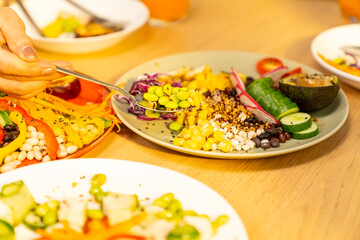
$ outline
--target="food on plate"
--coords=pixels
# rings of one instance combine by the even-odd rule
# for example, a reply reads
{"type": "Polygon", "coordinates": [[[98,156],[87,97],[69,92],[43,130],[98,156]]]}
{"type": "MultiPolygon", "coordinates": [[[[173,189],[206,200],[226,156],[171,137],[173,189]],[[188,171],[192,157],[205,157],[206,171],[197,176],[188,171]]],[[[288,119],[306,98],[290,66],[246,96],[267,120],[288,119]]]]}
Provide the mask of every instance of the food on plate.
{"type": "Polygon", "coordinates": [[[112,94],[110,94],[104,99],[102,103],[87,105],[79,105],[68,102],[58,97],[43,92],[28,100],[14,98],[7,96],[0,99],[0,172],[5,172],[14,169],[25,160],[43,161],[44,162],[66,157],[72,154],[95,141],[113,124],[118,124],[119,120],[112,114],[112,110],[108,106],[108,101],[112,94]]]}
{"type": "Polygon", "coordinates": [[[299,73],[287,77],[280,80],[280,90],[284,95],[288,97],[296,103],[299,107],[301,111],[310,112],[316,111],[324,108],[330,105],[335,99],[339,91],[340,87],[340,82],[336,76],[328,76],[315,74],[311,75],[309,74],[299,73]]]}
{"type": "Polygon", "coordinates": [[[106,174],[95,174],[91,180],[89,194],[67,197],[60,199],[49,199],[45,202],[36,203],[31,193],[23,181],[13,182],[2,186],[0,197],[0,239],[4,240],[27,239],[57,240],[88,239],[100,240],[121,239],[133,239],[144,240],[149,239],[168,240],[187,239],[191,240],[212,239],[216,234],[218,229],[229,221],[228,215],[222,215],[213,220],[208,216],[184,209],[181,202],[177,199],[173,193],[167,193],[155,199],[141,199],[135,194],[127,194],[105,191],[104,185],[106,181],[106,174]]]}
{"type": "Polygon", "coordinates": [[[352,54],[346,53],[345,53],[343,57],[340,57],[332,60],[325,57],[322,54],[318,53],[318,56],[324,61],[331,66],[336,68],[344,72],[360,77],[360,62],[359,56],[356,56],[352,54]]]}
{"type": "Polygon", "coordinates": [[[272,87],[274,83],[271,77],[264,77],[266,78],[261,78],[254,81],[246,88],[246,92],[266,111],[273,116],[278,120],[287,115],[291,113],[298,112],[299,110],[298,106],[291,99],[287,97],[281,92],[276,90],[272,87]]]}
{"type": "Polygon", "coordinates": [[[64,12],[60,12],[56,20],[50,23],[42,29],[43,34],[47,37],[52,38],[62,38],[60,37],[69,38],[77,38],[97,36],[108,34],[117,31],[116,29],[113,29],[93,21],[89,17],[81,16],[75,16],[71,14],[64,12]]]}
{"type": "Polygon", "coordinates": [[[79,79],[73,76],[68,75],[68,76],[63,77],[52,82],[48,88],[47,87],[46,92],[58,97],[63,98],[61,99],[67,100],[75,98],[80,94],[81,89],[81,85],[79,79]]]}
{"type": "Polygon", "coordinates": [[[271,57],[267,58],[265,58],[260,60],[256,65],[257,72],[260,74],[262,74],[266,73],[275,69],[277,69],[284,66],[283,62],[279,59],[271,57]]]}

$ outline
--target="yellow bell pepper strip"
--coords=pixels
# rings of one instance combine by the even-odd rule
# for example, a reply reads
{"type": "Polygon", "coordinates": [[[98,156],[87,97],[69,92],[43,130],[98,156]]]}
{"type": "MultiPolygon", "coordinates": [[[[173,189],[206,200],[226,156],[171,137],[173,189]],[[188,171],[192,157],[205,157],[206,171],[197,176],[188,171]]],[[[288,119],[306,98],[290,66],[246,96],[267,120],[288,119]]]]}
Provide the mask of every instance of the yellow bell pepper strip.
{"type": "Polygon", "coordinates": [[[12,111],[9,116],[11,121],[17,125],[20,133],[16,139],[8,144],[8,145],[2,148],[1,147],[0,156],[0,166],[3,162],[3,159],[8,155],[15,151],[25,142],[27,134],[27,129],[25,121],[24,116],[17,111],[12,111]]]}
{"type": "Polygon", "coordinates": [[[35,127],[36,129],[44,134],[47,146],[47,151],[49,156],[52,160],[57,159],[57,152],[59,148],[59,143],[58,143],[54,133],[50,127],[44,122],[29,115],[28,114],[23,108],[18,105],[15,104],[4,99],[0,99],[0,109],[6,109],[10,111],[10,112],[15,111],[17,111],[24,116],[24,117],[26,124],[35,127]]]}
{"type": "Polygon", "coordinates": [[[79,135],[71,126],[67,124],[63,128],[65,132],[68,137],[68,141],[73,143],[78,149],[82,148],[84,144],[79,135]]]}

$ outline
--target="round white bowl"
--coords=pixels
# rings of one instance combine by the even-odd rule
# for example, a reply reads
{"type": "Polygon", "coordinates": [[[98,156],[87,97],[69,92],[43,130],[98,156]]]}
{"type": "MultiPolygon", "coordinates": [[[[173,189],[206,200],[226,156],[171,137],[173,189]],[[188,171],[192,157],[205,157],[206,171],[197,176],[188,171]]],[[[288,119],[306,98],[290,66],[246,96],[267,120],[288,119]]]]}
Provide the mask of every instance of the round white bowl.
{"type": "MultiPolygon", "coordinates": [[[[136,30],[145,24],[149,17],[149,13],[147,7],[139,1],[135,0],[74,0],[80,5],[97,15],[115,22],[125,23],[124,30],[100,36],[80,38],[51,38],[43,37],[39,34],[21,9],[19,5],[15,3],[10,6],[15,10],[25,23],[27,34],[32,38],[34,46],[40,49],[56,52],[72,54],[87,53],[101,50],[112,46],[118,43],[130,33],[136,30]]],[[[25,0],[24,4],[34,20],[41,29],[56,19],[60,10],[76,15],[85,14],[64,0],[25,0]]]]}
{"type": "Polygon", "coordinates": [[[360,90],[360,77],[347,73],[336,68],[328,64],[322,59],[319,57],[318,53],[322,54],[325,58],[330,59],[334,59],[338,57],[342,57],[344,54],[342,49],[341,51],[341,47],[347,45],[359,45],[360,41],[360,24],[349,24],[329,29],[323,32],[316,36],[312,42],[311,47],[312,54],[315,59],[320,65],[326,69],[339,77],[340,81],[350,85],[360,90]]]}

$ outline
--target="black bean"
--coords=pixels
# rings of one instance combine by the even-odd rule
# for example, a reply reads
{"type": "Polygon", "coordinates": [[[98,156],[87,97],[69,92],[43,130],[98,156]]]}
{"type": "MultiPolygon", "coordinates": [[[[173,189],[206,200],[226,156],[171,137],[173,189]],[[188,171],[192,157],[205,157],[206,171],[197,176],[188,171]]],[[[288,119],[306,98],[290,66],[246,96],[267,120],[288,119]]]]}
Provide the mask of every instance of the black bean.
{"type": "Polygon", "coordinates": [[[251,140],[255,143],[256,147],[260,147],[261,146],[261,142],[260,138],[256,137],[251,140]]]}
{"type": "Polygon", "coordinates": [[[270,136],[270,134],[266,132],[261,134],[258,136],[260,139],[268,139],[270,136]]]}
{"type": "Polygon", "coordinates": [[[18,136],[19,134],[19,132],[17,131],[11,131],[10,134],[11,141],[15,140],[18,136]]]}
{"type": "Polygon", "coordinates": [[[291,139],[291,135],[289,133],[285,132],[286,140],[290,140],[291,139]]]}
{"type": "Polygon", "coordinates": [[[278,136],[279,140],[281,143],[285,143],[286,141],[286,137],[284,133],[282,132],[280,132],[278,136]]]}
{"type": "Polygon", "coordinates": [[[236,89],[234,87],[232,90],[232,94],[230,95],[235,96],[237,95],[236,89]]]}
{"type": "Polygon", "coordinates": [[[4,130],[8,132],[16,130],[16,126],[11,125],[7,124],[5,125],[4,126],[4,130]]]}
{"type": "Polygon", "coordinates": [[[10,133],[9,132],[5,132],[3,140],[4,142],[8,142],[11,141],[10,133]]]}
{"type": "Polygon", "coordinates": [[[279,133],[278,129],[277,129],[273,127],[271,127],[271,128],[267,130],[267,134],[268,133],[272,136],[278,136],[279,134],[279,133]]]}
{"type": "Polygon", "coordinates": [[[271,147],[276,148],[280,146],[280,142],[278,138],[272,137],[269,142],[270,142],[271,147]]]}
{"type": "Polygon", "coordinates": [[[232,95],[232,90],[228,87],[226,87],[224,92],[226,92],[224,93],[228,95],[228,96],[232,95]]]}
{"type": "Polygon", "coordinates": [[[268,139],[265,139],[261,140],[261,146],[260,144],[261,148],[266,149],[271,147],[270,143],[268,139]]]}
{"type": "Polygon", "coordinates": [[[255,122],[255,118],[254,117],[250,117],[246,119],[245,118],[245,122],[255,123],[253,122],[255,122]]]}

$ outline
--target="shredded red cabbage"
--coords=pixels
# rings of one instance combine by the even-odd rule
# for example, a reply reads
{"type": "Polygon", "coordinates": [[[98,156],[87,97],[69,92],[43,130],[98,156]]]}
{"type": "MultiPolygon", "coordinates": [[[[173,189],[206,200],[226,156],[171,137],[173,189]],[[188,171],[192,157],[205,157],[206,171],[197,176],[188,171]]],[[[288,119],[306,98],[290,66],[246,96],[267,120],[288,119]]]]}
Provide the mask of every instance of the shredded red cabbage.
{"type": "MultiPolygon", "coordinates": [[[[145,74],[139,77],[132,85],[129,92],[130,94],[135,95],[142,94],[147,92],[149,87],[152,86],[158,86],[162,83],[156,80],[159,75],[167,75],[169,74],[159,73],[154,73],[156,74],[148,75],[150,74],[145,74]]],[[[169,113],[161,114],[159,118],[150,118],[145,115],[145,109],[138,106],[129,98],[121,95],[115,95],[116,100],[121,101],[121,100],[125,100],[130,106],[129,107],[128,112],[133,114],[136,115],[139,120],[143,120],[147,121],[158,120],[170,119],[174,120],[176,118],[173,113],[169,113]]],[[[179,82],[174,82],[172,85],[175,87],[182,87],[181,85],[181,81],[177,81],[179,82]]]]}

